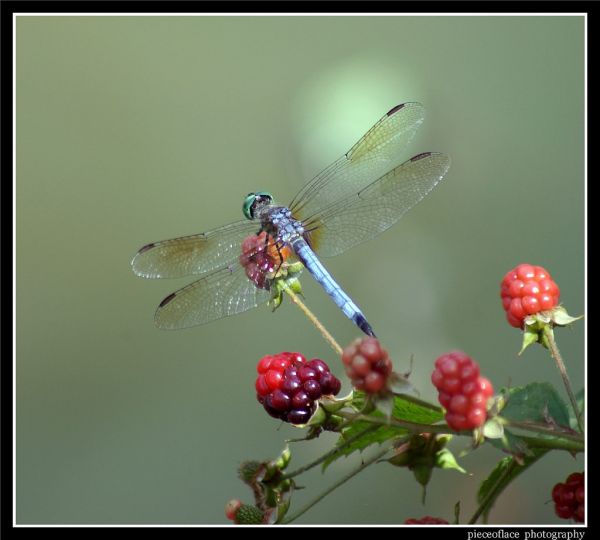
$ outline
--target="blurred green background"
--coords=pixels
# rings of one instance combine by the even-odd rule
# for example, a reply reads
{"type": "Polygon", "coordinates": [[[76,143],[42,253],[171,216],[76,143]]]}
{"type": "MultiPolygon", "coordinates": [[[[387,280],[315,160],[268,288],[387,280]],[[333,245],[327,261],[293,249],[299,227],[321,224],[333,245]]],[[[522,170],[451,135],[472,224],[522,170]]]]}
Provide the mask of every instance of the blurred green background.
{"type": "MultiPolygon", "coordinates": [[[[254,398],[255,363],[265,354],[294,349],[326,360],[342,378],[341,364],[309,322],[288,302],[273,315],[266,307],[188,331],[166,332],[153,328],[153,314],[159,300],[188,281],[147,281],[133,276],[129,260],[146,242],[200,232],[240,218],[243,198],[249,191],[266,188],[286,203],[305,182],[346,151],[389,108],[404,101],[422,101],[429,115],[405,157],[424,151],[442,151],[452,156],[452,168],[443,183],[402,221],[381,236],[325,264],[364,310],[400,371],[408,370],[410,354],[416,355],[412,378],[426,400],[437,398],[428,378],[437,355],[458,348],[475,357],[496,388],[539,380],[564,388],[548,354],[538,346],[519,358],[520,334],[505,322],[498,285],[505,272],[522,261],[546,266],[561,286],[563,302],[574,315],[584,311],[584,19],[576,17],[18,17],[17,24],[17,516],[18,523],[225,523],[224,505],[232,496],[251,502],[251,491],[236,478],[236,468],[243,459],[276,457],[286,439],[302,433],[267,416],[254,398]]],[[[451,518],[453,506],[460,499],[464,520],[474,511],[476,487],[502,454],[485,446],[459,460],[470,474],[436,471],[423,508],[420,490],[409,472],[382,464],[370,467],[305,514],[297,523],[397,523],[426,514],[451,518]]],[[[583,459],[555,452],[526,472],[499,500],[490,518],[493,523],[559,523],[549,502],[552,485],[583,466],[583,459]]],[[[342,345],[358,333],[307,275],[303,281],[308,303],[342,345]]],[[[324,475],[317,470],[300,478],[305,489],[293,495],[296,509],[361,462],[357,454],[330,467],[324,475]]],[[[557,333],[576,390],[584,383],[584,324],[557,333]]],[[[333,433],[293,447],[293,465],[305,464],[332,447],[333,433]]],[[[457,453],[469,447],[462,437],[452,446],[457,453]]]]}

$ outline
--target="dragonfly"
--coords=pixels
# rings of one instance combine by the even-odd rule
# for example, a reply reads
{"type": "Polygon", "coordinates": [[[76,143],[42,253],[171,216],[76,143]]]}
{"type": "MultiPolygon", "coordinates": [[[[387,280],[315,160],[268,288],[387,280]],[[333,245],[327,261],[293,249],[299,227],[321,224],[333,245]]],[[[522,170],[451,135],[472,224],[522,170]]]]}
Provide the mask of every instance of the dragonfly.
{"type": "Polygon", "coordinates": [[[204,233],[150,243],[140,248],[131,263],[135,275],[146,278],[176,278],[193,275],[198,279],[161,300],[155,314],[155,326],[164,329],[179,329],[200,325],[249,310],[270,301],[276,272],[264,270],[260,280],[255,279],[244,262],[260,254],[274,254],[269,260],[277,258],[277,254],[290,253],[303,265],[346,316],[367,335],[375,335],[363,312],[335,280],[322,263],[320,258],[338,255],[349,249],[378,235],[390,227],[429,193],[444,177],[450,167],[450,158],[443,153],[431,152],[420,153],[403,162],[401,154],[413,137],[424,119],[424,108],[420,103],[408,102],[393,107],[345,154],[318,174],[301,189],[288,206],[277,205],[269,192],[259,191],[248,194],[243,203],[244,219],[204,233]],[[240,256],[245,240],[246,258],[240,256]]]}

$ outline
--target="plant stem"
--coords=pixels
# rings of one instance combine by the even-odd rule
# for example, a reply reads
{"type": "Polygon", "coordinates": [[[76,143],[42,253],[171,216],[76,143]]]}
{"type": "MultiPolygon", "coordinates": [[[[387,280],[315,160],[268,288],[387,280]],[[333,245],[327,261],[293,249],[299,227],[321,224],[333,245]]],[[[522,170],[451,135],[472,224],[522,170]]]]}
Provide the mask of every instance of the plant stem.
{"type": "Polygon", "coordinates": [[[370,425],[345,441],[343,443],[329,451],[312,462],[293,471],[282,475],[283,480],[284,479],[292,478],[320,464],[341,451],[355,441],[371,431],[378,429],[379,425],[370,425]]]}
{"type": "Polygon", "coordinates": [[[379,451],[370,458],[362,463],[358,468],[352,471],[343,477],[307,504],[294,514],[280,522],[283,524],[287,524],[292,522],[302,515],[319,502],[329,494],[366,468],[368,466],[382,458],[392,447],[385,447],[384,449],[379,451]]]}
{"type": "MultiPolygon", "coordinates": [[[[422,424],[408,421],[393,419],[395,418],[388,419],[383,417],[379,417],[360,414],[353,412],[339,411],[335,414],[344,418],[348,418],[354,421],[363,421],[373,424],[403,428],[412,432],[423,433],[423,432],[432,433],[454,433],[446,424],[433,425],[429,424],[422,424]]],[[[470,437],[471,432],[468,432],[470,437]]]]}
{"type": "Polygon", "coordinates": [[[575,431],[571,433],[564,431],[560,431],[554,428],[536,423],[511,420],[504,419],[504,423],[509,427],[520,429],[528,431],[565,439],[578,443],[583,443],[583,436],[575,431]]]}
{"type": "Polygon", "coordinates": [[[297,294],[286,285],[284,287],[284,291],[289,295],[292,302],[301,309],[301,310],[319,331],[324,338],[339,356],[341,356],[343,351],[341,347],[317,318],[299,298],[297,294]]]}
{"type": "Polygon", "coordinates": [[[579,428],[582,433],[584,432],[584,424],[572,388],[570,380],[568,376],[566,368],[556,343],[552,329],[548,325],[544,329],[544,336],[549,347],[552,356],[563,380],[564,385],[574,410],[579,428]]]}
{"type": "MultiPolygon", "coordinates": [[[[532,441],[532,446],[543,448],[550,448],[580,452],[584,450],[584,442],[581,434],[571,434],[558,431],[548,427],[512,421],[506,425],[533,432],[537,432],[546,435],[550,435],[554,438],[543,439],[539,438],[528,438],[521,436],[524,439],[532,441]]],[[[472,437],[472,431],[467,431],[457,432],[453,430],[446,424],[423,424],[400,420],[364,415],[343,411],[339,411],[335,414],[345,418],[350,418],[355,421],[363,421],[371,424],[398,427],[412,432],[421,433],[437,433],[442,434],[451,433],[455,435],[462,435],[472,437]]]]}
{"type": "Polygon", "coordinates": [[[524,441],[529,448],[550,449],[565,450],[571,452],[583,452],[585,448],[583,441],[578,442],[567,439],[555,438],[551,439],[535,437],[530,437],[519,435],[520,439],[524,441]]]}
{"type": "Polygon", "coordinates": [[[517,464],[513,457],[509,466],[507,466],[495,483],[493,489],[490,490],[479,506],[476,511],[468,522],[468,524],[475,524],[481,515],[492,501],[497,497],[502,490],[506,487],[504,483],[505,479],[510,475],[517,464]]]}

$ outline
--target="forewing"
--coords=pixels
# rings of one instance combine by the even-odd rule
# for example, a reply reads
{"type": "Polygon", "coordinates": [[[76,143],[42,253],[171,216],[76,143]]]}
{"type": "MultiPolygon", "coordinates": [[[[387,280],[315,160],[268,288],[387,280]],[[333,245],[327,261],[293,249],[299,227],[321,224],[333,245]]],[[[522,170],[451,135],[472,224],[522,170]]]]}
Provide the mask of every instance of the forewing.
{"type": "Polygon", "coordinates": [[[227,265],[238,258],[241,252],[241,242],[248,236],[257,232],[259,225],[247,220],[242,220],[202,234],[193,235],[151,243],[141,248],[131,262],[133,271],[139,276],[147,278],[175,278],[190,275],[201,275],[227,265]]]}
{"type": "Polygon", "coordinates": [[[420,103],[406,103],[394,107],[382,118],[342,157],[306,184],[290,204],[290,208],[297,219],[309,218],[330,205],[360,191],[375,180],[401,163],[402,152],[414,135],[424,118],[424,109],[420,103]]]}
{"type": "Polygon", "coordinates": [[[271,294],[265,290],[257,288],[253,282],[249,280],[240,266],[237,264],[230,268],[224,268],[211,273],[168,296],[161,302],[155,314],[155,323],[157,327],[164,329],[180,329],[204,324],[228,316],[244,312],[267,302],[271,294]]]}
{"type": "Polygon", "coordinates": [[[412,158],[389,172],[359,192],[335,203],[304,223],[309,238],[315,250],[322,256],[334,256],[358,244],[374,237],[394,224],[409,210],[425,197],[441,180],[449,169],[450,160],[447,155],[439,153],[423,153],[412,158]]]}

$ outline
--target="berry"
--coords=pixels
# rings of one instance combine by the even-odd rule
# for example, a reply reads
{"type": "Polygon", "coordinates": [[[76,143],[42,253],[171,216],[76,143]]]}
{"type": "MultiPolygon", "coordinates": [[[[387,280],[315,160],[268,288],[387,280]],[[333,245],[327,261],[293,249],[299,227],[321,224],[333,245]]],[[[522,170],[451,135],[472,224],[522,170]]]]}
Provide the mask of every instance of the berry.
{"type": "Polygon", "coordinates": [[[449,522],[442,518],[438,518],[429,516],[425,516],[421,518],[409,518],[405,520],[404,524],[449,524],[449,522]]]}
{"type": "Polygon", "coordinates": [[[316,409],[316,401],[323,395],[335,395],[341,390],[341,383],[330,371],[326,363],[318,359],[307,360],[301,353],[283,352],[277,355],[269,355],[262,358],[257,365],[258,376],[255,382],[255,386],[258,401],[262,404],[267,413],[274,417],[293,424],[306,424],[316,409]]]}
{"type": "Polygon", "coordinates": [[[356,340],[343,350],[342,361],[345,367],[346,373],[351,380],[354,387],[367,393],[374,394],[386,389],[388,378],[392,371],[392,364],[387,352],[381,346],[378,340],[373,337],[364,337],[356,340]]]}
{"type": "Polygon", "coordinates": [[[552,492],[552,498],[555,504],[555,512],[557,516],[563,519],[569,519],[573,518],[576,522],[583,522],[585,505],[584,473],[572,473],[564,483],[559,483],[554,486],[552,492]]]}
{"type": "Polygon", "coordinates": [[[514,327],[522,328],[525,317],[543,311],[550,310],[559,304],[560,289],[543,267],[526,264],[520,264],[505,275],[501,284],[501,298],[508,322],[514,327]]]}
{"type": "Polygon", "coordinates": [[[291,255],[291,251],[289,247],[285,246],[279,249],[273,241],[273,238],[264,231],[259,234],[247,236],[242,242],[241,247],[242,254],[238,257],[241,265],[245,270],[247,276],[258,288],[269,290],[271,285],[271,281],[284,261],[291,255]]]}
{"type": "Polygon", "coordinates": [[[471,430],[483,424],[487,417],[487,401],[493,394],[493,387],[488,379],[481,376],[478,364],[462,351],[455,351],[440,356],[435,362],[435,368],[432,373],[431,378],[432,382],[439,392],[438,399],[440,403],[447,411],[445,417],[449,427],[457,431],[466,430],[471,430]]]}

